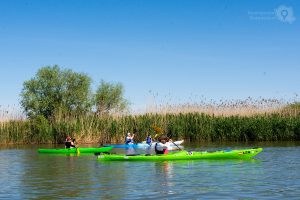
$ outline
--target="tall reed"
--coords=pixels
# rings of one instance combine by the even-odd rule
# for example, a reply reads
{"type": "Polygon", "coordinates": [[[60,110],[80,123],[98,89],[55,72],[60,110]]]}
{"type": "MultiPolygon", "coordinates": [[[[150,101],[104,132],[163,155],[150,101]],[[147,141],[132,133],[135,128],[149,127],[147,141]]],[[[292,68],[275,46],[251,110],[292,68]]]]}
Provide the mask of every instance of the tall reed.
{"type": "Polygon", "coordinates": [[[123,143],[127,132],[135,133],[135,138],[136,142],[143,141],[147,134],[155,135],[154,125],[162,129],[164,133],[174,139],[184,139],[188,141],[263,141],[277,141],[300,140],[300,110],[298,106],[291,106],[289,105],[276,111],[244,115],[239,114],[231,115],[221,115],[193,112],[148,113],[137,115],[99,116],[95,115],[59,117],[49,123],[43,116],[39,116],[33,119],[12,120],[0,122],[0,143],[62,143],[67,135],[75,137],[79,143],[123,143]]]}

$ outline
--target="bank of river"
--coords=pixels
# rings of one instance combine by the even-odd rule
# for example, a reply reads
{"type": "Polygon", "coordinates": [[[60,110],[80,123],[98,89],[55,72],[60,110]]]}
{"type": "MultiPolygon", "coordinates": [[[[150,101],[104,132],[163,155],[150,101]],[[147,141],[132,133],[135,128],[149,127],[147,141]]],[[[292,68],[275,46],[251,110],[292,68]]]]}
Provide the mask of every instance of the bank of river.
{"type": "Polygon", "coordinates": [[[291,143],[267,143],[245,144],[236,143],[218,144],[189,144],[184,147],[189,150],[201,150],[234,149],[256,146],[263,147],[264,151],[253,160],[232,160],[153,162],[99,162],[94,155],[84,156],[47,155],[37,154],[37,148],[50,146],[1,146],[0,151],[0,183],[1,187],[0,194],[0,199],[129,199],[227,199],[299,199],[300,193],[300,143],[295,142],[291,143]]]}

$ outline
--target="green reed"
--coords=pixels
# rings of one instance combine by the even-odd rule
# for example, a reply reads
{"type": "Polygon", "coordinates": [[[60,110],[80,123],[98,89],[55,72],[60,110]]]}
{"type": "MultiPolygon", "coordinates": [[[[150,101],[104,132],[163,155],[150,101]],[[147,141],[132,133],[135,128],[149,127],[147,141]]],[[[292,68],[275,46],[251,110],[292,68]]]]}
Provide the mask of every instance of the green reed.
{"type": "Polygon", "coordinates": [[[13,120],[0,123],[0,143],[62,143],[67,135],[71,135],[72,137],[76,138],[79,143],[123,143],[127,132],[136,133],[135,141],[139,142],[144,140],[147,134],[155,135],[156,133],[153,128],[153,125],[157,126],[166,134],[174,139],[183,139],[194,142],[203,141],[276,141],[300,140],[300,112],[292,114],[273,113],[269,114],[260,114],[249,116],[241,116],[237,115],[231,116],[218,116],[201,113],[157,114],[159,113],[150,113],[142,115],[112,116],[98,116],[94,115],[77,117],[75,116],[50,122],[41,116],[30,120],[13,120]]]}

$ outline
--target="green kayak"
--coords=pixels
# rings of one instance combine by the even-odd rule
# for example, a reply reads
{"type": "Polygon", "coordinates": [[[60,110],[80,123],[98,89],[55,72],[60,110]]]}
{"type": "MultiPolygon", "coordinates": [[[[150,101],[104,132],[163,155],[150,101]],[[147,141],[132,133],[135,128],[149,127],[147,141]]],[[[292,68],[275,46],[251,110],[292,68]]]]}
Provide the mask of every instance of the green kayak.
{"type": "Polygon", "coordinates": [[[52,149],[38,149],[38,152],[41,153],[49,153],[60,154],[67,153],[65,154],[72,153],[98,153],[110,151],[113,147],[112,147],[108,146],[110,147],[93,148],[72,148],[52,149]]]}
{"type": "Polygon", "coordinates": [[[249,159],[255,156],[262,151],[262,148],[254,148],[250,149],[236,150],[232,150],[209,152],[206,151],[202,152],[195,152],[181,151],[167,154],[163,155],[128,155],[108,154],[103,154],[98,156],[98,160],[119,161],[155,161],[176,160],[191,160],[212,159],[249,159]]]}

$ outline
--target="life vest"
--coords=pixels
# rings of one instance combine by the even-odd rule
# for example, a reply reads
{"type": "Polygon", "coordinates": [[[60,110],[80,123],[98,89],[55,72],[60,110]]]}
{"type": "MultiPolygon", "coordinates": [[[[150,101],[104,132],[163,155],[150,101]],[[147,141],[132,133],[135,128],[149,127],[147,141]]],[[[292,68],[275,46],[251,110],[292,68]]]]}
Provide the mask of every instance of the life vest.
{"type": "Polygon", "coordinates": [[[157,149],[158,141],[155,145],[155,150],[156,154],[168,154],[168,149],[167,148],[162,150],[162,151],[157,149]]]}
{"type": "Polygon", "coordinates": [[[74,144],[73,145],[71,141],[66,141],[65,144],[65,148],[72,148],[76,147],[74,144]]]}
{"type": "Polygon", "coordinates": [[[128,144],[133,143],[133,139],[131,139],[127,137],[125,139],[125,144],[128,144]]]}
{"type": "Polygon", "coordinates": [[[66,141],[65,144],[66,149],[67,148],[71,148],[72,145],[70,141],[66,141]]]}
{"type": "Polygon", "coordinates": [[[148,136],[146,139],[146,143],[150,145],[152,142],[152,138],[148,136]]]}

